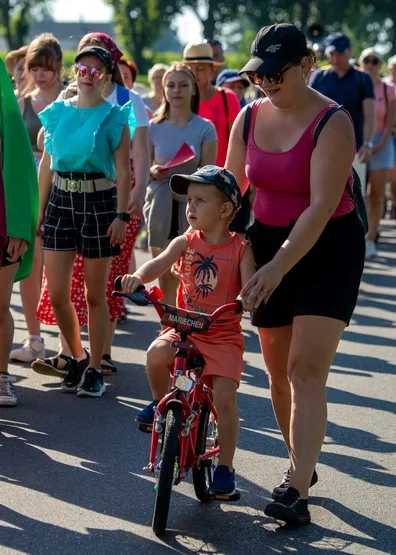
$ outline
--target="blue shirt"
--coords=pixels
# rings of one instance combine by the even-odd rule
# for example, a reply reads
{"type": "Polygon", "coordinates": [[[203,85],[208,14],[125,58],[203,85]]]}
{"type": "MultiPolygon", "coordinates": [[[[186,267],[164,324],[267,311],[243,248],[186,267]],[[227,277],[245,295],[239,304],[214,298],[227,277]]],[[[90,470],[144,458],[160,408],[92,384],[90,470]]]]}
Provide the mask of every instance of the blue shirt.
{"type": "Polygon", "coordinates": [[[92,108],[78,108],[68,100],[54,102],[38,115],[44,128],[44,146],[51,158],[51,170],[63,172],[103,173],[109,179],[114,181],[116,177],[116,171],[114,159],[114,152],[119,146],[125,125],[129,126],[131,140],[136,128],[136,120],[132,104],[128,102],[122,107],[106,102],[92,108]]]}
{"type": "Polygon", "coordinates": [[[357,70],[350,66],[346,74],[341,79],[333,69],[318,71],[311,82],[311,87],[344,107],[349,113],[353,121],[356,139],[356,148],[359,149],[363,142],[363,133],[364,117],[362,104],[364,99],[369,98],[375,99],[372,79],[367,73],[357,70]]]}

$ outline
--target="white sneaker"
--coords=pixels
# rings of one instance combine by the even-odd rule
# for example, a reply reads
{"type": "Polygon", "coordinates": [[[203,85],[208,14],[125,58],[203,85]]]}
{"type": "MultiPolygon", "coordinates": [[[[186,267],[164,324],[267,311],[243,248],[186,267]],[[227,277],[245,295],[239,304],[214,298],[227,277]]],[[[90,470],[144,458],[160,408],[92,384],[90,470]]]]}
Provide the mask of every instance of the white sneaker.
{"type": "Polygon", "coordinates": [[[10,354],[10,359],[28,363],[40,358],[42,359],[45,358],[45,349],[43,340],[35,339],[37,338],[28,337],[20,348],[12,350],[10,354]]]}
{"type": "Polygon", "coordinates": [[[375,244],[374,241],[367,240],[366,243],[366,253],[365,257],[367,261],[368,260],[376,258],[378,256],[378,252],[375,244]]]}
{"type": "Polygon", "coordinates": [[[10,374],[0,373],[0,406],[16,406],[17,400],[13,387],[12,383],[16,381],[14,376],[8,375],[10,374]]]}

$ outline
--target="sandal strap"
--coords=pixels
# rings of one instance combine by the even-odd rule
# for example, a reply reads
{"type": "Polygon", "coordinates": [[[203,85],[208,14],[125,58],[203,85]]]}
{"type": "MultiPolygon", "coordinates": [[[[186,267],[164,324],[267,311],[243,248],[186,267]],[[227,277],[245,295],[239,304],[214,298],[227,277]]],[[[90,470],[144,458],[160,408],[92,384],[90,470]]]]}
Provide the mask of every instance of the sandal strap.
{"type": "Polygon", "coordinates": [[[63,361],[67,362],[69,361],[71,357],[68,356],[63,354],[59,354],[57,355],[49,358],[43,359],[44,363],[51,366],[56,369],[58,368],[58,364],[60,359],[65,360],[63,361]]]}

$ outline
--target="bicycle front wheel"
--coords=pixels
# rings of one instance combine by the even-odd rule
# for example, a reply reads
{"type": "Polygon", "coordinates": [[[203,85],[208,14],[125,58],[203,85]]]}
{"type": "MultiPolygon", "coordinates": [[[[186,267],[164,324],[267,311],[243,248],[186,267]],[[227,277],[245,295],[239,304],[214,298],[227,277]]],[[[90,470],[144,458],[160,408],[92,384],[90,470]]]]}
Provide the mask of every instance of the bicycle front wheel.
{"type": "Polygon", "coordinates": [[[153,517],[152,528],[154,532],[157,536],[161,536],[165,533],[167,524],[172,486],[174,480],[176,460],[178,449],[178,437],[181,421],[181,407],[176,406],[168,410],[167,414],[165,431],[163,441],[163,447],[156,498],[153,517]]]}

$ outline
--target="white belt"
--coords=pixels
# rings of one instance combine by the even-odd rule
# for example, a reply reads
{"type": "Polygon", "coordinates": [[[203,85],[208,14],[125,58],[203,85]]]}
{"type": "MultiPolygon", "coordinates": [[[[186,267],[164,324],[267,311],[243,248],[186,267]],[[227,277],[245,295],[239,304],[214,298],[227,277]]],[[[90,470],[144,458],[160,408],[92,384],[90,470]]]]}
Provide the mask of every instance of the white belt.
{"type": "Polygon", "coordinates": [[[98,191],[108,190],[114,187],[114,182],[106,178],[102,178],[93,180],[78,180],[66,178],[62,178],[57,176],[55,180],[55,186],[61,190],[68,192],[88,193],[92,193],[98,191]]]}

